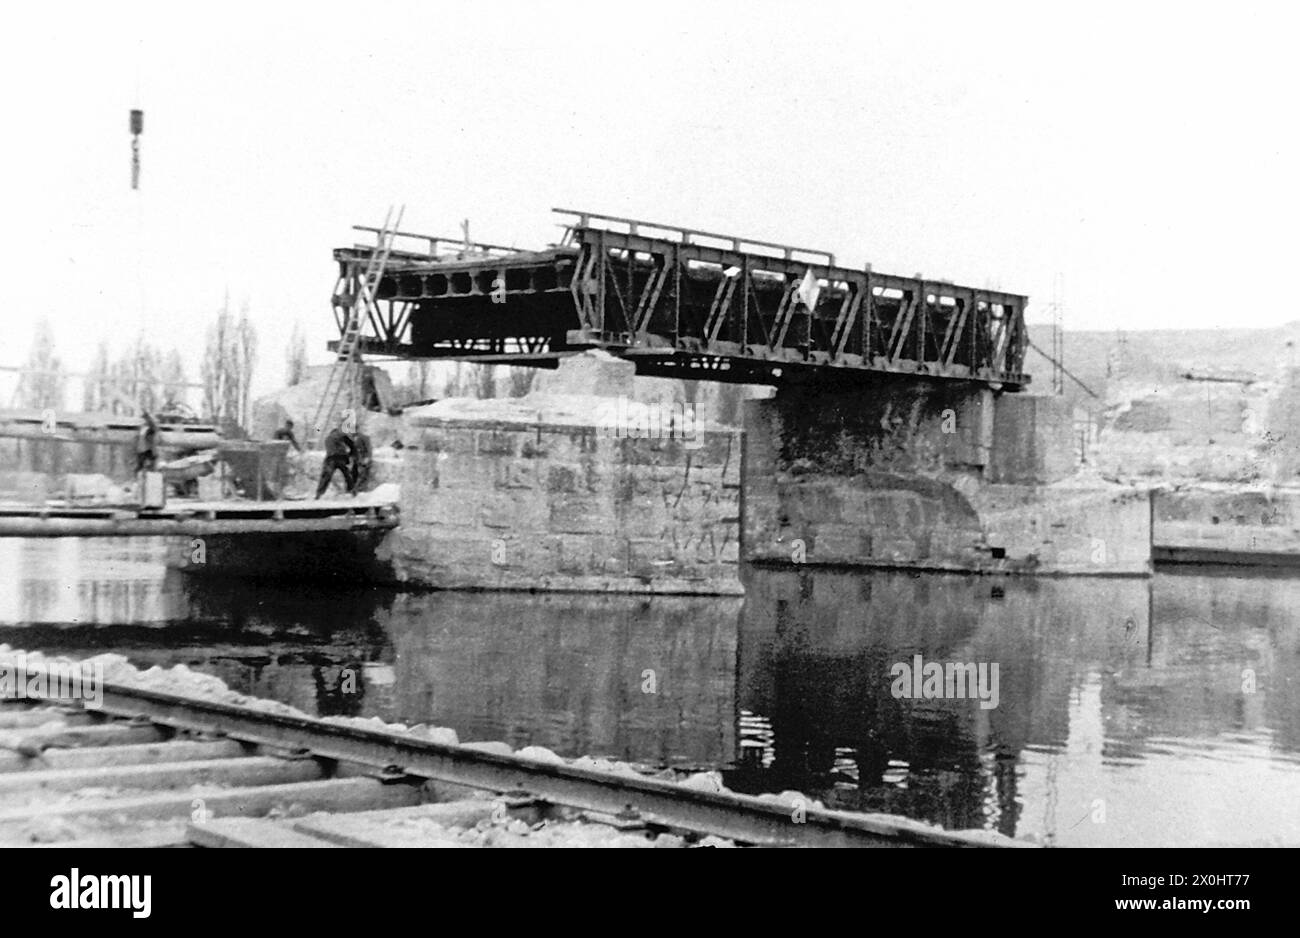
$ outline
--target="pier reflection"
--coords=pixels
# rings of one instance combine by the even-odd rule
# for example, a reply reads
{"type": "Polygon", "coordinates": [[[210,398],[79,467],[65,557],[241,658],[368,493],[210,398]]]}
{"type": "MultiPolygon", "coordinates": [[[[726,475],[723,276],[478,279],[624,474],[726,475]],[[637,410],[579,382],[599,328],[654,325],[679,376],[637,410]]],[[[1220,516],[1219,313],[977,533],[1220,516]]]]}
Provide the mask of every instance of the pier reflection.
{"type": "Polygon", "coordinates": [[[819,794],[829,807],[899,813],[955,829],[978,828],[1060,844],[1300,843],[1300,698],[1295,677],[1300,579],[1160,574],[1151,580],[1011,579],[802,572],[761,574],[751,580],[739,640],[740,759],[726,775],[729,787],[753,792],[790,789],[819,794]],[[978,699],[900,699],[893,694],[893,664],[924,660],[997,664],[1000,681],[998,707],[984,710],[978,699]]]}
{"type": "Polygon", "coordinates": [[[983,828],[1060,845],[1300,843],[1300,579],[1221,573],[1130,579],[1039,579],[816,571],[749,570],[746,598],[739,599],[488,593],[401,594],[383,590],[331,590],[185,577],[165,569],[166,542],[139,539],[115,542],[0,542],[0,560],[12,575],[0,583],[0,643],[78,655],[117,650],[141,667],[182,664],[218,675],[239,691],[282,700],[306,711],[453,726],[464,740],[502,739],[514,746],[541,745],[568,756],[591,754],[650,764],[722,768],[729,787],[750,792],[800,790],[843,809],[900,813],[955,829],[983,828]],[[895,696],[891,667],[925,661],[998,665],[997,707],[985,709],[977,697],[916,699],[895,696]]]}

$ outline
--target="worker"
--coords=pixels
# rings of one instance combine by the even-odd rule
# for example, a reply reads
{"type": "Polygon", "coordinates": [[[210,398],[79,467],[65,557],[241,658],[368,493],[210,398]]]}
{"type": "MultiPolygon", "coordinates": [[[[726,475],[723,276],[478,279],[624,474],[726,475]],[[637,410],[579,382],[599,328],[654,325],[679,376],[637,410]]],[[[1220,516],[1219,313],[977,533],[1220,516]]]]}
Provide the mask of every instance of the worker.
{"type": "Polygon", "coordinates": [[[301,447],[296,439],[294,432],[294,422],[290,419],[286,419],[283,426],[275,431],[272,438],[277,441],[288,441],[296,451],[301,452],[301,447]]]}
{"type": "Polygon", "coordinates": [[[370,439],[358,422],[356,428],[354,436],[354,445],[353,484],[350,490],[355,496],[369,482],[372,466],[372,447],[370,439]]]}
{"type": "Polygon", "coordinates": [[[136,459],[136,473],[155,470],[157,463],[157,445],[159,430],[158,425],[151,413],[146,410],[142,413],[144,422],[137,432],[135,447],[136,459]]]}
{"type": "Polygon", "coordinates": [[[336,470],[342,472],[347,491],[351,492],[354,487],[352,467],[356,452],[353,441],[344,430],[345,421],[340,421],[339,425],[331,430],[327,435],[324,442],[325,453],[316,496],[319,500],[331,483],[336,470]]]}

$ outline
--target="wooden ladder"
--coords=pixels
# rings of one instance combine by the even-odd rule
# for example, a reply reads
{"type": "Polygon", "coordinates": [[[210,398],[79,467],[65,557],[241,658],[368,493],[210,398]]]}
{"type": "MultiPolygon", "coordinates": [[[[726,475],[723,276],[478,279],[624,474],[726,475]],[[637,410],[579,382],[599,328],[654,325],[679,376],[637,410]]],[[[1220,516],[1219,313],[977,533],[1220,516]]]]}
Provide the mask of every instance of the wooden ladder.
{"type": "Polygon", "coordinates": [[[404,205],[399,208],[394,220],[391,205],[383,223],[377,234],[377,245],[370,254],[364,271],[358,282],[349,307],[337,350],[337,354],[318,408],[312,420],[312,438],[322,441],[337,419],[339,407],[351,404],[360,381],[360,353],[362,324],[367,315],[377,317],[376,294],[387,264],[404,212],[404,205]]]}

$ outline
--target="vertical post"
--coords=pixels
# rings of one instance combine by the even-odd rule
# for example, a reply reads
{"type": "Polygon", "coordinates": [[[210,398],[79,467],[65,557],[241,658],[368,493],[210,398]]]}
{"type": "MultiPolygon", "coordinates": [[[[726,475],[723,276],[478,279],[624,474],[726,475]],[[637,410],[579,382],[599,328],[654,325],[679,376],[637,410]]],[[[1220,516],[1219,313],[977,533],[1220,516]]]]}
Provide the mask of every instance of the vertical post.
{"type": "Polygon", "coordinates": [[[672,263],[673,270],[674,344],[679,345],[681,337],[680,310],[681,306],[681,268],[683,261],[681,251],[674,245],[665,256],[665,263],[672,263]]]}
{"type": "Polygon", "coordinates": [[[138,190],[140,175],[140,137],[143,131],[143,110],[133,109],[130,112],[130,132],[132,136],[132,190],[138,190]]]}
{"type": "Polygon", "coordinates": [[[870,364],[872,356],[871,339],[874,326],[874,297],[871,273],[872,273],[871,263],[865,264],[863,284],[863,304],[860,316],[862,332],[861,353],[865,364],[870,364]]]}
{"type": "Polygon", "coordinates": [[[742,320],[740,333],[742,350],[742,354],[747,354],[748,338],[749,308],[750,278],[749,260],[748,255],[742,255],[741,271],[739,275],[741,279],[740,285],[742,293],[741,316],[742,320]]]}
{"type": "MultiPolygon", "coordinates": [[[[926,358],[927,326],[930,314],[928,287],[925,281],[919,281],[919,321],[917,327],[917,353],[916,360],[919,366],[924,366],[926,358]]],[[[936,302],[939,296],[936,291],[936,302]]]]}
{"type": "Polygon", "coordinates": [[[599,332],[603,335],[607,329],[605,299],[606,288],[605,284],[607,249],[605,237],[603,230],[598,230],[593,268],[593,272],[597,279],[596,300],[599,332]]]}

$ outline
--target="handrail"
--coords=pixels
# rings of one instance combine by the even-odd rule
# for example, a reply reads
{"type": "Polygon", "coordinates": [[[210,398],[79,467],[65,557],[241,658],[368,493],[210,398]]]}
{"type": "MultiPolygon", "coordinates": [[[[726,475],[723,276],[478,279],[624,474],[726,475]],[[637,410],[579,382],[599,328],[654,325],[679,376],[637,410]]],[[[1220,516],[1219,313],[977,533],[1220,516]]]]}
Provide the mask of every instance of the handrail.
{"type": "Polygon", "coordinates": [[[563,208],[552,208],[554,213],[577,216],[578,220],[576,227],[589,228],[592,220],[612,222],[629,226],[629,233],[635,235],[639,233],[638,228],[643,227],[674,233],[681,236],[683,243],[691,244],[691,237],[701,237],[732,242],[733,251],[744,253],[743,246],[752,246],[780,250],[786,260],[792,260],[795,253],[820,255],[826,258],[828,266],[835,267],[835,256],[832,252],[718,233],[686,228],[674,225],[563,208]]]}
{"type": "MultiPolygon", "coordinates": [[[[401,231],[394,231],[390,233],[395,237],[401,237],[422,240],[429,242],[429,253],[431,257],[436,255],[439,243],[460,246],[463,250],[466,243],[464,238],[433,235],[401,231]]],[[[498,251],[512,253],[518,253],[520,248],[471,241],[468,245],[470,249],[481,249],[487,252],[498,251]]],[[[369,226],[353,225],[354,230],[377,234],[381,233],[381,229],[369,226]]]]}

